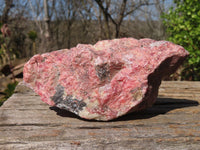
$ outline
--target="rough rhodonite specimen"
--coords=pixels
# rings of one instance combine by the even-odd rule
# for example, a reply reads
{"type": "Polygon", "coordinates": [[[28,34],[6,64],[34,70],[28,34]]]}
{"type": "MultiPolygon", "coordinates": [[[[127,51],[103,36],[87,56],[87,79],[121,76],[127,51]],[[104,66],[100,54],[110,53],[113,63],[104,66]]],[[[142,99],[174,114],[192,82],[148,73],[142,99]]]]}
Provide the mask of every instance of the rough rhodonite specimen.
{"type": "Polygon", "coordinates": [[[188,52],[182,47],[167,41],[157,41],[149,39],[144,39],[138,40],[131,38],[124,38],[120,39],[108,40],[98,42],[94,45],[78,44],[76,48],[66,49],[40,55],[36,55],[29,60],[24,67],[24,80],[36,93],[40,95],[42,100],[50,105],[73,112],[83,118],[101,120],[110,120],[131,112],[147,108],[153,104],[157,98],[159,86],[163,77],[169,75],[174,72],[183,61],[188,54],[188,52]]]}

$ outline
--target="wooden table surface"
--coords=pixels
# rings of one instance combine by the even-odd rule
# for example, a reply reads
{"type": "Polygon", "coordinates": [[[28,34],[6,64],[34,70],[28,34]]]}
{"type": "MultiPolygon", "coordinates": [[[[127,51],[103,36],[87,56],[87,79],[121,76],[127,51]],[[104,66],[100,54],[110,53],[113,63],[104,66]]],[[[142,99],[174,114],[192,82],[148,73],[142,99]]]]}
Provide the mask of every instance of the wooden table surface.
{"type": "Polygon", "coordinates": [[[139,149],[148,150],[200,150],[200,82],[167,81],[163,81],[159,91],[159,97],[153,107],[141,112],[130,114],[117,119],[117,120],[107,122],[89,121],[81,119],[71,113],[49,106],[41,101],[39,97],[21,83],[17,87],[15,94],[4,103],[2,107],[0,107],[0,150],[9,149],[15,150],[26,149],[40,149],[49,150],[53,149],[74,150],[133,150],[139,149]]]}

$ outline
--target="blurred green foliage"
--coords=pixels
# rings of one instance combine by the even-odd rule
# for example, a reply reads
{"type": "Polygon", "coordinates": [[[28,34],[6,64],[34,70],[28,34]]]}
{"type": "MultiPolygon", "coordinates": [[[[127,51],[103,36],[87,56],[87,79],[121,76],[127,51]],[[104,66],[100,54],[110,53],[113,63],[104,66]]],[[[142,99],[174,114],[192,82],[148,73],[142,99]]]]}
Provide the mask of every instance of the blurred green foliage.
{"type": "Polygon", "coordinates": [[[199,0],[175,0],[176,7],[170,9],[168,13],[163,15],[164,23],[166,25],[169,36],[168,40],[180,45],[182,45],[185,49],[189,51],[190,55],[187,60],[187,61],[184,65],[184,69],[182,72],[182,79],[185,80],[200,80],[200,4],[199,0]]]}
{"type": "Polygon", "coordinates": [[[32,47],[33,55],[37,54],[36,53],[36,43],[35,43],[37,36],[37,32],[33,30],[29,31],[28,34],[29,39],[31,39],[32,43],[32,47]]]}
{"type": "Polygon", "coordinates": [[[16,85],[17,87],[18,82],[13,82],[15,83],[11,83],[7,85],[7,87],[4,92],[3,92],[5,96],[1,99],[0,100],[0,107],[3,103],[3,102],[7,100],[14,92],[16,85]]]}
{"type": "Polygon", "coordinates": [[[34,43],[37,37],[37,32],[32,30],[28,32],[28,36],[34,43]]]}

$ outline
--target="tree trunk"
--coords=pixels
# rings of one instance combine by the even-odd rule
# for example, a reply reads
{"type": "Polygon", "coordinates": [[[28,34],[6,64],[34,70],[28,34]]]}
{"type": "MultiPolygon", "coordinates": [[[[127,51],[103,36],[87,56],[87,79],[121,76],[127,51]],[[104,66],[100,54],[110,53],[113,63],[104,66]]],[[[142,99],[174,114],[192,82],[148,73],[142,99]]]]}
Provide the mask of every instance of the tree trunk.
{"type": "Polygon", "coordinates": [[[115,27],[116,31],[115,32],[115,38],[119,38],[120,36],[120,24],[116,24],[115,27]]]}
{"type": "Polygon", "coordinates": [[[103,29],[103,25],[101,17],[102,11],[103,10],[99,9],[99,14],[98,19],[100,32],[99,40],[102,40],[104,37],[103,29]]]}
{"type": "Polygon", "coordinates": [[[106,33],[106,37],[107,39],[111,39],[110,28],[109,24],[109,20],[108,16],[104,14],[105,24],[106,33]]]}
{"type": "Polygon", "coordinates": [[[45,19],[44,17],[45,25],[45,34],[44,34],[47,39],[50,39],[50,24],[49,13],[47,1],[49,0],[44,0],[44,7],[45,19]]]}
{"type": "Polygon", "coordinates": [[[13,0],[5,0],[5,5],[2,16],[2,23],[5,24],[8,22],[8,14],[10,10],[14,5],[13,4],[13,0]]]}
{"type": "Polygon", "coordinates": [[[70,49],[71,45],[71,23],[72,25],[71,20],[67,20],[69,21],[67,27],[68,31],[67,32],[67,48],[70,49]]]}

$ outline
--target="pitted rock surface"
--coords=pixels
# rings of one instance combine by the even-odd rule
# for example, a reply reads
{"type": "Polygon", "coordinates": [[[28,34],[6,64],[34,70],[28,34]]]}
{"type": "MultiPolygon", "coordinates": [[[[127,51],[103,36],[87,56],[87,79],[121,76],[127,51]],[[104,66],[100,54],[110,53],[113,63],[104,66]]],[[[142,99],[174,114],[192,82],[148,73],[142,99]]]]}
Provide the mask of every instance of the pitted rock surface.
{"type": "Polygon", "coordinates": [[[106,40],[97,42],[95,45],[78,44],[76,47],[33,56],[24,66],[24,80],[27,85],[33,89],[36,93],[40,95],[43,101],[52,106],[56,106],[62,109],[65,109],[74,113],[85,119],[110,120],[131,112],[140,110],[151,106],[157,98],[159,86],[163,77],[168,76],[174,72],[181,64],[189,53],[182,47],[167,41],[157,41],[149,39],[145,39],[137,40],[133,38],[121,38],[123,39],[106,40]]]}

